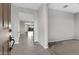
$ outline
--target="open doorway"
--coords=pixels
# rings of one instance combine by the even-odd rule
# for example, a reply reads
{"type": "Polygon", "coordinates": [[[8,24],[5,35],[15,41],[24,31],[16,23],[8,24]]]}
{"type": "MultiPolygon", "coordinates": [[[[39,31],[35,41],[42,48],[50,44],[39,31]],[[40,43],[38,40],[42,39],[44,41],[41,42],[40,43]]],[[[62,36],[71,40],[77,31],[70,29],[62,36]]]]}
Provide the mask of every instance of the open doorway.
{"type": "Polygon", "coordinates": [[[34,43],[34,26],[33,22],[26,22],[25,25],[25,31],[28,37],[28,39],[33,41],[34,43]]]}
{"type": "Polygon", "coordinates": [[[20,37],[24,36],[22,35],[26,36],[27,39],[25,40],[31,41],[33,44],[34,40],[34,23],[33,22],[21,21],[20,22],[20,37]]]}

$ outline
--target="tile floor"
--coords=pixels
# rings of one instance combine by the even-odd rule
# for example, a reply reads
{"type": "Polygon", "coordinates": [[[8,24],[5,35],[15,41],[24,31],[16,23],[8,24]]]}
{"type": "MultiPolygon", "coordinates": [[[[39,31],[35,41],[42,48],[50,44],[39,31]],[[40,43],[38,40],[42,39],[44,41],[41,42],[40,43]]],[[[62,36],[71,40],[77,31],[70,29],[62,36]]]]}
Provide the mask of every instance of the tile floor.
{"type": "Polygon", "coordinates": [[[55,55],[79,55],[79,40],[77,39],[69,39],[71,40],[60,41],[62,42],[57,42],[52,46],[49,48],[49,50],[51,54],[55,53],[55,55]]]}
{"type": "Polygon", "coordinates": [[[50,55],[49,51],[48,50],[43,48],[39,43],[34,43],[33,40],[33,36],[29,35],[28,37],[27,33],[23,34],[22,34],[20,38],[19,44],[16,44],[14,47],[14,48],[11,53],[13,55],[50,55]],[[30,37],[29,38],[29,36],[30,36],[30,37]]]}

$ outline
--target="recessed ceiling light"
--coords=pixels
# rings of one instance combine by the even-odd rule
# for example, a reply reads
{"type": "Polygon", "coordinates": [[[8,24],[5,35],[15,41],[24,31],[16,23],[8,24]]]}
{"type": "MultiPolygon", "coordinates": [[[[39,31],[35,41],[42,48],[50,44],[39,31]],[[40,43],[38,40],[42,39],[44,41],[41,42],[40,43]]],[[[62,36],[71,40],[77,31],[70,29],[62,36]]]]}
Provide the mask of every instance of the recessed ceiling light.
{"type": "Polygon", "coordinates": [[[67,8],[68,6],[69,5],[64,5],[63,8],[67,8]]]}

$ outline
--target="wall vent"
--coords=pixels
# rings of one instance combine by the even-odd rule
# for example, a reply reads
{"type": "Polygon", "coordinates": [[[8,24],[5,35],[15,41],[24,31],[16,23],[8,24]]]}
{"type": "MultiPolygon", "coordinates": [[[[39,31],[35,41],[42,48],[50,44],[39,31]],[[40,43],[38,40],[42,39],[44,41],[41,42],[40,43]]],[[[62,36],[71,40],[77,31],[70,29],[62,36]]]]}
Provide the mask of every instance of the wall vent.
{"type": "Polygon", "coordinates": [[[68,6],[69,5],[64,5],[63,8],[67,8],[68,6]]]}

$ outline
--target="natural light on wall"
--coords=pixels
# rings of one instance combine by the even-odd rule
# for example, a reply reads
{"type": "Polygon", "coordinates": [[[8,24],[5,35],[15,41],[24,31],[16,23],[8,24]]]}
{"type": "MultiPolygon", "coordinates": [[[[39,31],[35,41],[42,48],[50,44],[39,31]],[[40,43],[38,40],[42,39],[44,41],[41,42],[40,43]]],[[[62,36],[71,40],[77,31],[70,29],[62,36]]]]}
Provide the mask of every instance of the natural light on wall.
{"type": "Polygon", "coordinates": [[[33,31],[29,31],[28,33],[28,37],[29,39],[33,38],[33,31]]]}
{"type": "Polygon", "coordinates": [[[11,29],[11,24],[9,24],[9,28],[11,29]]]}

